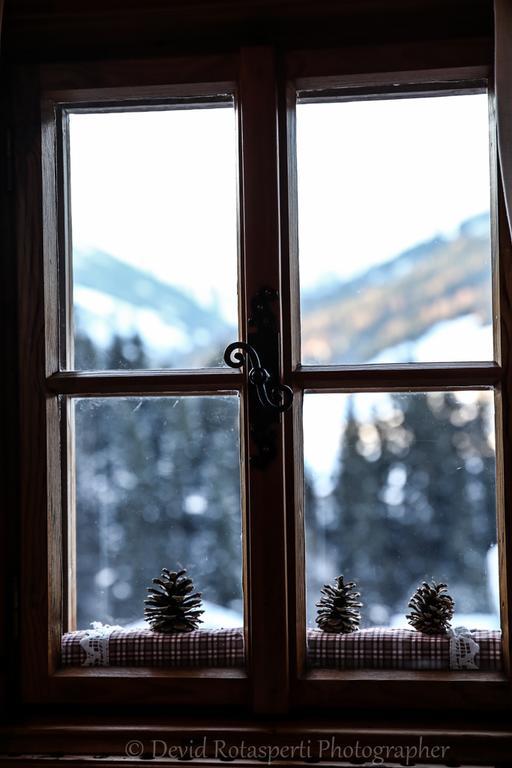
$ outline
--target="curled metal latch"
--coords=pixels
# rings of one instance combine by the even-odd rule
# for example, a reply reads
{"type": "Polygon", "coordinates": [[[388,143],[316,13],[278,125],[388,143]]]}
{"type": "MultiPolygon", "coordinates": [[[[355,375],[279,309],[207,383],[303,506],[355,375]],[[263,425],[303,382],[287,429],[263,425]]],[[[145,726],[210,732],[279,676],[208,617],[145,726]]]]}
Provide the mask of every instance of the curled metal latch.
{"type": "Polygon", "coordinates": [[[293,391],[289,386],[272,382],[272,377],[268,370],[262,366],[258,353],[250,344],[242,341],[236,341],[227,346],[224,355],[224,360],[229,367],[236,368],[241,368],[246,361],[246,356],[249,362],[248,378],[250,383],[254,385],[260,404],[264,407],[281,413],[289,409],[293,400],[293,391]]]}

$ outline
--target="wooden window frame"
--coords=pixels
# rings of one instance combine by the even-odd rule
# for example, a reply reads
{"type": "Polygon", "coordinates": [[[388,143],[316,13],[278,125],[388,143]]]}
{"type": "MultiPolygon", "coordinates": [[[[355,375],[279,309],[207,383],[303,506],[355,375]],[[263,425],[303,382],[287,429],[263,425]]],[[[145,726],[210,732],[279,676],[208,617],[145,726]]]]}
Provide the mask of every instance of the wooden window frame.
{"type": "MultiPolygon", "coordinates": [[[[169,703],[193,712],[205,709],[273,714],[369,709],[415,709],[504,711],[510,707],[511,636],[508,630],[512,589],[510,518],[512,503],[510,482],[498,470],[499,522],[504,673],[469,673],[307,670],[305,660],[304,582],[304,525],[302,495],[302,393],[305,388],[326,391],[437,389],[489,386],[497,387],[498,467],[510,463],[512,373],[506,344],[502,345],[500,364],[300,367],[299,310],[296,220],[296,174],[293,154],[295,93],[300,88],[380,87],[396,81],[404,84],[463,83],[490,77],[490,50],[486,40],[398,46],[347,47],[337,50],[277,50],[266,47],[241,49],[240,53],[156,60],[73,63],[26,70],[17,74],[16,132],[19,137],[16,151],[20,342],[22,580],[20,585],[23,698],[29,704],[169,703]],[[247,491],[246,528],[249,551],[246,576],[246,635],[249,660],[246,670],[58,669],[63,609],[63,571],[55,566],[62,561],[63,541],[61,506],[59,395],[204,393],[247,388],[245,376],[229,371],[142,373],[72,373],[60,370],[57,259],[65,237],[58,205],[62,177],[56,170],[53,112],[57,105],[139,98],[150,99],[191,94],[191,84],[198,84],[202,96],[209,84],[227,83],[237,91],[239,128],[243,137],[240,159],[241,274],[245,288],[241,293],[241,332],[247,336],[247,308],[255,291],[264,285],[279,287],[282,379],[294,389],[294,407],[278,428],[278,457],[262,481],[246,461],[243,468],[247,491]],[[41,91],[44,95],[42,133],[40,105],[41,91]]],[[[501,337],[510,339],[511,247],[499,189],[492,234],[499,247],[493,290],[495,310],[501,307],[501,337]]],[[[243,406],[244,424],[250,415],[243,406]]],[[[493,178],[498,179],[496,159],[493,178]]]]}
{"type": "Polygon", "coordinates": [[[472,46],[455,46],[456,51],[440,46],[435,53],[430,49],[380,47],[369,56],[365,49],[293,51],[286,58],[282,102],[286,117],[282,118],[281,139],[286,148],[287,165],[282,167],[283,187],[288,193],[287,219],[283,227],[283,254],[289,254],[289,263],[284,265],[283,289],[290,291],[282,298],[290,310],[284,326],[284,378],[295,389],[295,414],[288,420],[286,436],[289,456],[294,455],[293,464],[288,464],[289,554],[290,611],[297,619],[291,634],[292,698],[297,711],[325,711],[343,708],[349,701],[351,709],[401,709],[405,700],[412,711],[436,708],[441,710],[498,711],[510,707],[512,591],[511,587],[512,551],[510,540],[511,490],[505,469],[512,457],[509,437],[512,424],[509,396],[512,374],[506,341],[510,338],[509,295],[511,244],[499,181],[493,75],[486,47],[478,43],[472,46]],[[500,605],[502,634],[503,670],[499,672],[440,672],[396,670],[343,670],[308,668],[306,657],[305,575],[305,526],[303,502],[302,395],[306,390],[316,392],[410,392],[460,390],[471,388],[494,388],[496,436],[497,522],[500,569],[500,605]],[[390,97],[413,91],[467,92],[485,80],[489,96],[491,196],[493,334],[495,362],[312,366],[301,364],[300,339],[295,106],[298,93],[310,91],[350,98],[357,94],[384,93],[390,97]]]}
{"type": "MultiPolygon", "coordinates": [[[[232,55],[77,65],[73,67],[48,66],[19,80],[26,96],[16,117],[24,140],[17,155],[20,190],[17,230],[28,234],[18,244],[21,339],[20,345],[22,437],[22,556],[24,564],[21,583],[23,696],[30,703],[94,702],[153,704],[164,702],[193,708],[233,708],[269,711],[282,710],[287,696],[286,621],[284,534],[284,498],[282,484],[282,451],[266,473],[266,483],[260,483],[249,461],[242,461],[242,479],[246,490],[244,526],[250,552],[266,550],[282,568],[277,587],[263,557],[245,557],[245,594],[247,669],[59,668],[60,646],[69,599],[65,590],[66,483],[60,471],[67,466],[66,415],[58,401],[65,396],[210,394],[236,390],[241,394],[242,425],[247,423],[247,377],[230,369],[152,372],[79,372],[63,370],[59,341],[62,315],[69,317],[69,307],[60,310],[68,293],[59,263],[65,265],[68,251],[64,156],[59,133],[61,111],[67,105],[90,106],[103,103],[149,103],[166,98],[215,95],[227,89],[235,95],[239,131],[244,137],[240,154],[240,333],[247,335],[247,305],[259,286],[278,284],[278,225],[275,109],[268,109],[274,97],[272,63],[266,52],[255,50],[232,55]],[[270,615],[275,631],[270,635],[263,630],[270,615]],[[263,217],[270,224],[264,230],[258,225],[263,217]],[[266,531],[272,526],[273,536],[269,542],[266,531]]],[[[242,457],[248,455],[247,430],[242,430],[242,457]]]]}

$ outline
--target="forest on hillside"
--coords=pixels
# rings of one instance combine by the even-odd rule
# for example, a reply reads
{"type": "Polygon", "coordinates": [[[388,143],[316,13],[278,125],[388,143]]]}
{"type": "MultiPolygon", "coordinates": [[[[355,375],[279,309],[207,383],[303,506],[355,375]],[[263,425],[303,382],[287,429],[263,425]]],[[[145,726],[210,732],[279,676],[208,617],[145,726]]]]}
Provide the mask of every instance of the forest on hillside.
{"type": "Polygon", "coordinates": [[[346,412],[338,414],[344,423],[331,490],[326,496],[317,493],[311,477],[306,485],[306,523],[308,614],[310,623],[314,623],[316,598],[324,581],[332,581],[333,571],[358,582],[364,605],[363,626],[388,625],[394,616],[406,614],[408,600],[421,580],[434,579],[448,584],[459,614],[493,614],[495,610],[488,575],[487,553],[496,542],[495,480],[495,454],[493,442],[493,400],[490,391],[465,394],[434,392],[381,395],[369,413],[357,413],[358,395],[347,396],[346,412]]]}
{"type": "MultiPolygon", "coordinates": [[[[307,580],[309,617],[312,622],[321,585],[341,573],[358,581],[363,595],[365,625],[387,624],[393,614],[405,612],[407,599],[418,581],[429,578],[446,579],[459,606],[465,613],[493,613],[486,573],[486,556],[496,539],[492,395],[482,391],[470,399],[439,393],[394,396],[386,412],[358,413],[356,400],[350,399],[346,412],[338,412],[341,433],[339,455],[329,495],[318,496],[313,478],[306,472],[307,580]]],[[[76,470],[77,582],[78,628],[97,620],[125,625],[142,620],[146,588],[162,567],[186,567],[207,602],[242,616],[242,538],[239,461],[238,398],[230,395],[217,397],[87,398],[75,400],[76,470]]],[[[114,338],[107,352],[111,360],[131,368],[144,368],[144,350],[140,338],[114,338]]],[[[82,335],[76,339],[90,359],[95,359],[92,341],[82,335]]]]}
{"type": "Polygon", "coordinates": [[[490,243],[488,231],[481,229],[480,216],[463,224],[456,238],[438,237],[417,246],[345,282],[334,282],[323,289],[318,289],[302,295],[302,359],[305,364],[352,364],[370,362],[382,352],[406,341],[411,345],[438,324],[471,314],[480,325],[489,325],[492,320],[490,243]]]}

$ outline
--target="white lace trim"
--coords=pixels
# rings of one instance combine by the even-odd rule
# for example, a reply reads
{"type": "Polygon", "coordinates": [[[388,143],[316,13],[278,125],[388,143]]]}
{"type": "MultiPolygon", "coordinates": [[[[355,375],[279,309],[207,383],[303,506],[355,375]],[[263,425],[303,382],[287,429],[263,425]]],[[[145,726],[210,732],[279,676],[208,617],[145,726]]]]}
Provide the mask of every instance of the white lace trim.
{"type": "Polygon", "coordinates": [[[450,643],[450,670],[460,670],[464,669],[475,670],[479,669],[479,665],[477,658],[480,650],[479,645],[475,640],[470,631],[464,627],[457,627],[454,629],[450,629],[449,633],[450,643]]]}
{"type": "Polygon", "coordinates": [[[109,640],[112,632],[123,629],[117,625],[104,625],[100,622],[91,622],[92,629],[86,631],[86,633],[80,641],[80,646],[85,652],[86,656],[81,666],[109,666],[109,640]]]}

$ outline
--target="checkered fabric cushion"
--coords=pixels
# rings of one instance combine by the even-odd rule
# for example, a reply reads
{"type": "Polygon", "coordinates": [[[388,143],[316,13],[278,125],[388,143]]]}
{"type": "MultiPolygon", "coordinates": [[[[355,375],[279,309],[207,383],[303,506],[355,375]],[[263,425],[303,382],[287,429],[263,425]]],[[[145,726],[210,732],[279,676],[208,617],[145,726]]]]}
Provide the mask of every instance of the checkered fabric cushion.
{"type": "MultiPolygon", "coordinates": [[[[307,630],[308,658],[309,666],[343,669],[388,669],[449,670],[449,639],[445,636],[428,636],[414,630],[373,628],[342,635],[311,629],[307,630]]],[[[182,634],[164,634],[148,630],[114,630],[109,639],[110,666],[197,667],[239,667],[245,664],[243,629],[199,630],[182,634]]],[[[477,660],[481,670],[501,670],[501,632],[495,631],[473,630],[473,636],[481,648],[477,660]]],[[[85,659],[85,652],[79,644],[86,632],[80,631],[65,634],[62,639],[62,666],[81,666],[85,659]]]]}
{"type": "MultiPolygon", "coordinates": [[[[109,639],[109,666],[192,667],[239,667],[245,664],[243,629],[200,630],[179,634],[169,634],[154,632],[148,629],[140,630],[117,630],[112,632],[109,639]]],[[[83,666],[86,655],[79,642],[86,634],[85,630],[64,634],[62,641],[61,661],[63,666],[83,666]]]]}
{"type": "MultiPolygon", "coordinates": [[[[440,635],[430,636],[413,630],[403,629],[372,628],[360,630],[346,635],[325,632],[310,628],[307,633],[308,651],[308,662],[310,666],[343,669],[403,669],[426,670],[446,670],[450,668],[449,659],[449,637],[440,635]]],[[[481,670],[501,670],[501,631],[472,630],[472,635],[481,648],[477,661],[481,670]]]]}

